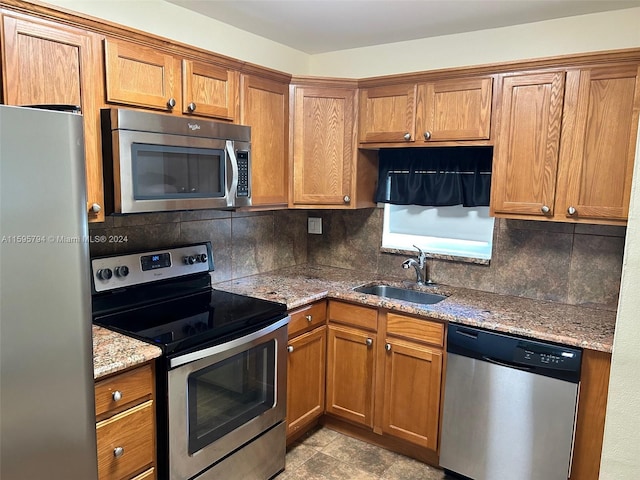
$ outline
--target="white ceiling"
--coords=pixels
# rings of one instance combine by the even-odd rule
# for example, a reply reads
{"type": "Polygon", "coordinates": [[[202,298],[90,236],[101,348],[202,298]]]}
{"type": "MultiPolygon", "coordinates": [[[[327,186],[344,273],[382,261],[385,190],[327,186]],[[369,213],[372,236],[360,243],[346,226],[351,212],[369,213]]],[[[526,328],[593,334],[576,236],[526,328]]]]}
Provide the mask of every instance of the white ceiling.
{"type": "Polygon", "coordinates": [[[640,0],[166,0],[172,3],[301,51],[311,54],[473,31],[604,11],[640,7],[640,0]]]}

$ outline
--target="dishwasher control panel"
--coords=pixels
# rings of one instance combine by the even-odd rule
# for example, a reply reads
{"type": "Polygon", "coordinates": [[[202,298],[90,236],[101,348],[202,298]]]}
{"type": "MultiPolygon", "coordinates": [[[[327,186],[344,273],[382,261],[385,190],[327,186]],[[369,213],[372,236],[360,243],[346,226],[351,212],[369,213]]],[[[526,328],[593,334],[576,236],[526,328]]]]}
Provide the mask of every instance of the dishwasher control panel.
{"type": "Polygon", "coordinates": [[[450,323],[448,328],[447,345],[448,354],[456,354],[482,361],[492,363],[505,368],[513,368],[541,375],[577,383],[580,377],[582,350],[575,348],[483,329],[450,323]]]}
{"type": "Polygon", "coordinates": [[[513,361],[531,366],[539,366],[557,369],[568,370],[572,370],[580,366],[580,352],[560,347],[554,347],[543,345],[529,345],[528,342],[521,342],[514,351],[513,361]]]}

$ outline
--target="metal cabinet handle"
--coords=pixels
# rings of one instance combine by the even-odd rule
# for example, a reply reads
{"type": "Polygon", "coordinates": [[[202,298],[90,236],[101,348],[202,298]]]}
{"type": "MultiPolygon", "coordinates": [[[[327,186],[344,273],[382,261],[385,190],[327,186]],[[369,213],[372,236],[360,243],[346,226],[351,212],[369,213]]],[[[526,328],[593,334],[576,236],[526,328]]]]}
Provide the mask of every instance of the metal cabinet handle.
{"type": "Polygon", "coordinates": [[[290,345],[287,348],[287,352],[290,353],[294,351],[294,347],[290,345]]]}
{"type": "Polygon", "coordinates": [[[544,204],[541,208],[542,213],[546,214],[550,212],[550,210],[549,206],[545,205],[544,204]]]}
{"type": "Polygon", "coordinates": [[[349,203],[350,201],[351,200],[349,195],[345,195],[343,198],[344,203],[349,203]]]}
{"type": "Polygon", "coordinates": [[[194,112],[196,109],[197,105],[193,102],[192,102],[188,104],[187,109],[188,107],[189,112],[194,112]]]}
{"type": "Polygon", "coordinates": [[[167,105],[169,109],[173,109],[176,105],[176,101],[175,98],[169,98],[168,102],[167,100],[167,105]]]}
{"type": "Polygon", "coordinates": [[[410,141],[411,139],[411,135],[408,131],[407,133],[405,133],[403,137],[405,141],[410,141]]]}
{"type": "Polygon", "coordinates": [[[577,212],[577,210],[572,206],[570,206],[567,211],[569,215],[575,215],[577,212]]]}
{"type": "Polygon", "coordinates": [[[114,450],[113,455],[114,453],[114,457],[118,458],[122,456],[124,453],[124,448],[122,447],[115,447],[114,450]]]}
{"type": "Polygon", "coordinates": [[[305,317],[308,322],[312,322],[312,315],[306,315],[305,317]]]}
{"type": "Polygon", "coordinates": [[[424,137],[425,141],[430,140],[431,136],[432,135],[430,131],[425,131],[424,133],[424,137]]]}
{"type": "Polygon", "coordinates": [[[112,397],[113,401],[120,401],[122,398],[122,393],[118,390],[117,390],[112,393],[112,397]]]}
{"type": "Polygon", "coordinates": [[[365,342],[367,347],[371,347],[373,344],[373,340],[371,338],[367,338],[365,342]]]}
{"type": "Polygon", "coordinates": [[[392,348],[390,343],[386,343],[385,346],[385,350],[387,351],[391,351],[391,347],[392,348]]]}
{"type": "Polygon", "coordinates": [[[102,207],[97,203],[93,203],[90,208],[90,211],[93,213],[98,213],[101,211],[102,207]]]}

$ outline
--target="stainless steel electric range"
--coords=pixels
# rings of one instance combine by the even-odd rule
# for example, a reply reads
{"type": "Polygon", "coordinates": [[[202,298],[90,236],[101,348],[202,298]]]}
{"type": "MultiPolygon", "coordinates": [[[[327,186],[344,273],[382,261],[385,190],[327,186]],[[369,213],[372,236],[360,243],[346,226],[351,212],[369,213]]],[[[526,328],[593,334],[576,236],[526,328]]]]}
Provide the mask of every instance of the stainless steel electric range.
{"type": "Polygon", "coordinates": [[[288,317],[283,304],[211,289],[210,273],[214,268],[211,244],[207,242],[158,250],[95,258],[91,260],[93,288],[93,323],[157,345],[163,349],[164,355],[157,360],[156,370],[158,473],[161,480],[203,480],[218,479],[267,480],[283,470],[285,454],[286,350],[288,317]]]}

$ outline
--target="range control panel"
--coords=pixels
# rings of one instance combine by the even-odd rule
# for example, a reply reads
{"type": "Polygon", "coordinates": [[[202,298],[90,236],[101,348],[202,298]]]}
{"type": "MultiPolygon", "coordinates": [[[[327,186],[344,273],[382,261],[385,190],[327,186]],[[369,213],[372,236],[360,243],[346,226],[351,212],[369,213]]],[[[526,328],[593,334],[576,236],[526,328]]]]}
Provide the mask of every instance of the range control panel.
{"type": "Polygon", "coordinates": [[[96,258],[91,260],[91,272],[95,292],[101,292],[153,282],[160,280],[185,276],[197,273],[212,271],[214,266],[210,242],[196,244],[160,250],[96,258]]]}

